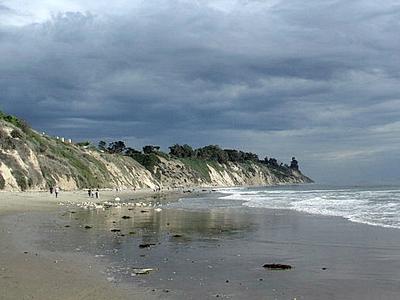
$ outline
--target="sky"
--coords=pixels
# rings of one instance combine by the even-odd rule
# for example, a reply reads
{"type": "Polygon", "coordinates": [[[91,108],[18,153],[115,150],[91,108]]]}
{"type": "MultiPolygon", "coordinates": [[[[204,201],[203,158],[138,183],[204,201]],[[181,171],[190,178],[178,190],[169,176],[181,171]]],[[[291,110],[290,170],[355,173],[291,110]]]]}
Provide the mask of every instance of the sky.
{"type": "Polygon", "coordinates": [[[126,0],[0,0],[0,109],[26,119],[34,128],[52,135],[62,136],[78,141],[123,140],[130,146],[140,148],[146,144],[156,144],[167,150],[169,145],[187,143],[197,147],[212,144],[249,151],[287,163],[295,155],[304,173],[320,183],[337,184],[395,184],[400,182],[400,2],[391,0],[380,1],[370,0],[228,0],[154,0],[150,1],[126,0]]]}

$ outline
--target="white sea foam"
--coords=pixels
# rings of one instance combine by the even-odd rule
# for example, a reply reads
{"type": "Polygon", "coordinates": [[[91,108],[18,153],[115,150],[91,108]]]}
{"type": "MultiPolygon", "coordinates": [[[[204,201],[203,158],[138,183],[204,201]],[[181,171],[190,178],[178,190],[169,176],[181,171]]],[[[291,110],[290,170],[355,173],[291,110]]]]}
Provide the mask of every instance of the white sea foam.
{"type": "Polygon", "coordinates": [[[220,199],[246,201],[241,205],[257,208],[288,209],[308,213],[343,217],[351,221],[361,223],[378,226],[396,228],[400,228],[400,189],[368,188],[312,189],[303,189],[298,188],[260,189],[247,189],[243,188],[235,189],[224,189],[219,192],[227,195],[220,196],[220,199]]]}

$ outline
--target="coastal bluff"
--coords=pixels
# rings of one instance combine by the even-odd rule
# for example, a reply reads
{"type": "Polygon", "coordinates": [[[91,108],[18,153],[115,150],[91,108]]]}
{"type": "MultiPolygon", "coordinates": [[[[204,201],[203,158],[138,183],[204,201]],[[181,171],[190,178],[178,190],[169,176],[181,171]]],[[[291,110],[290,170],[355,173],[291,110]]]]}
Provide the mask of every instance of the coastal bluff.
{"type": "Polygon", "coordinates": [[[179,158],[157,151],[151,154],[151,164],[135,159],[129,155],[109,153],[87,145],[78,144],[41,134],[31,128],[22,121],[12,116],[1,113],[0,118],[0,190],[7,191],[45,190],[52,186],[58,186],[64,190],[73,190],[93,187],[98,188],[149,189],[188,188],[193,187],[209,187],[216,186],[221,187],[267,185],[309,183],[313,181],[301,173],[298,169],[280,165],[273,165],[255,161],[235,162],[229,161],[222,163],[217,161],[194,158],[179,158]]]}

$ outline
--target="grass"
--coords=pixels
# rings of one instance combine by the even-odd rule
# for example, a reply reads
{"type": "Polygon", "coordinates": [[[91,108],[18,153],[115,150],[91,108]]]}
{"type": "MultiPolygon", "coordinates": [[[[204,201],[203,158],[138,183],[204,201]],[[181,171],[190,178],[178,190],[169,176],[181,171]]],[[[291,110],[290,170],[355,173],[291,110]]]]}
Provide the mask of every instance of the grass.
{"type": "Polygon", "coordinates": [[[207,165],[208,164],[212,165],[212,162],[194,158],[179,158],[179,160],[185,164],[185,165],[193,170],[202,178],[210,182],[211,181],[210,172],[210,171],[207,165]]]}

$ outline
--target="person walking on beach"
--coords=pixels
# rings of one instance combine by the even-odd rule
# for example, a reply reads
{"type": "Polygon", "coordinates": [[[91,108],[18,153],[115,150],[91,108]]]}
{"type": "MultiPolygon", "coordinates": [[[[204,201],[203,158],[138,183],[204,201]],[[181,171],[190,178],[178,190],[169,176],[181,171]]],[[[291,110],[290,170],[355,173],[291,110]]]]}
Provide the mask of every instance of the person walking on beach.
{"type": "Polygon", "coordinates": [[[58,198],[59,191],[59,187],[57,185],[54,190],[55,194],[55,197],[58,198]]]}
{"type": "Polygon", "coordinates": [[[96,189],[95,195],[97,200],[99,197],[99,189],[96,189]]]}
{"type": "Polygon", "coordinates": [[[88,190],[88,195],[90,198],[92,194],[92,190],[90,187],[88,190]]]}
{"type": "Polygon", "coordinates": [[[50,189],[50,194],[53,194],[53,186],[51,186],[50,189]]]}

